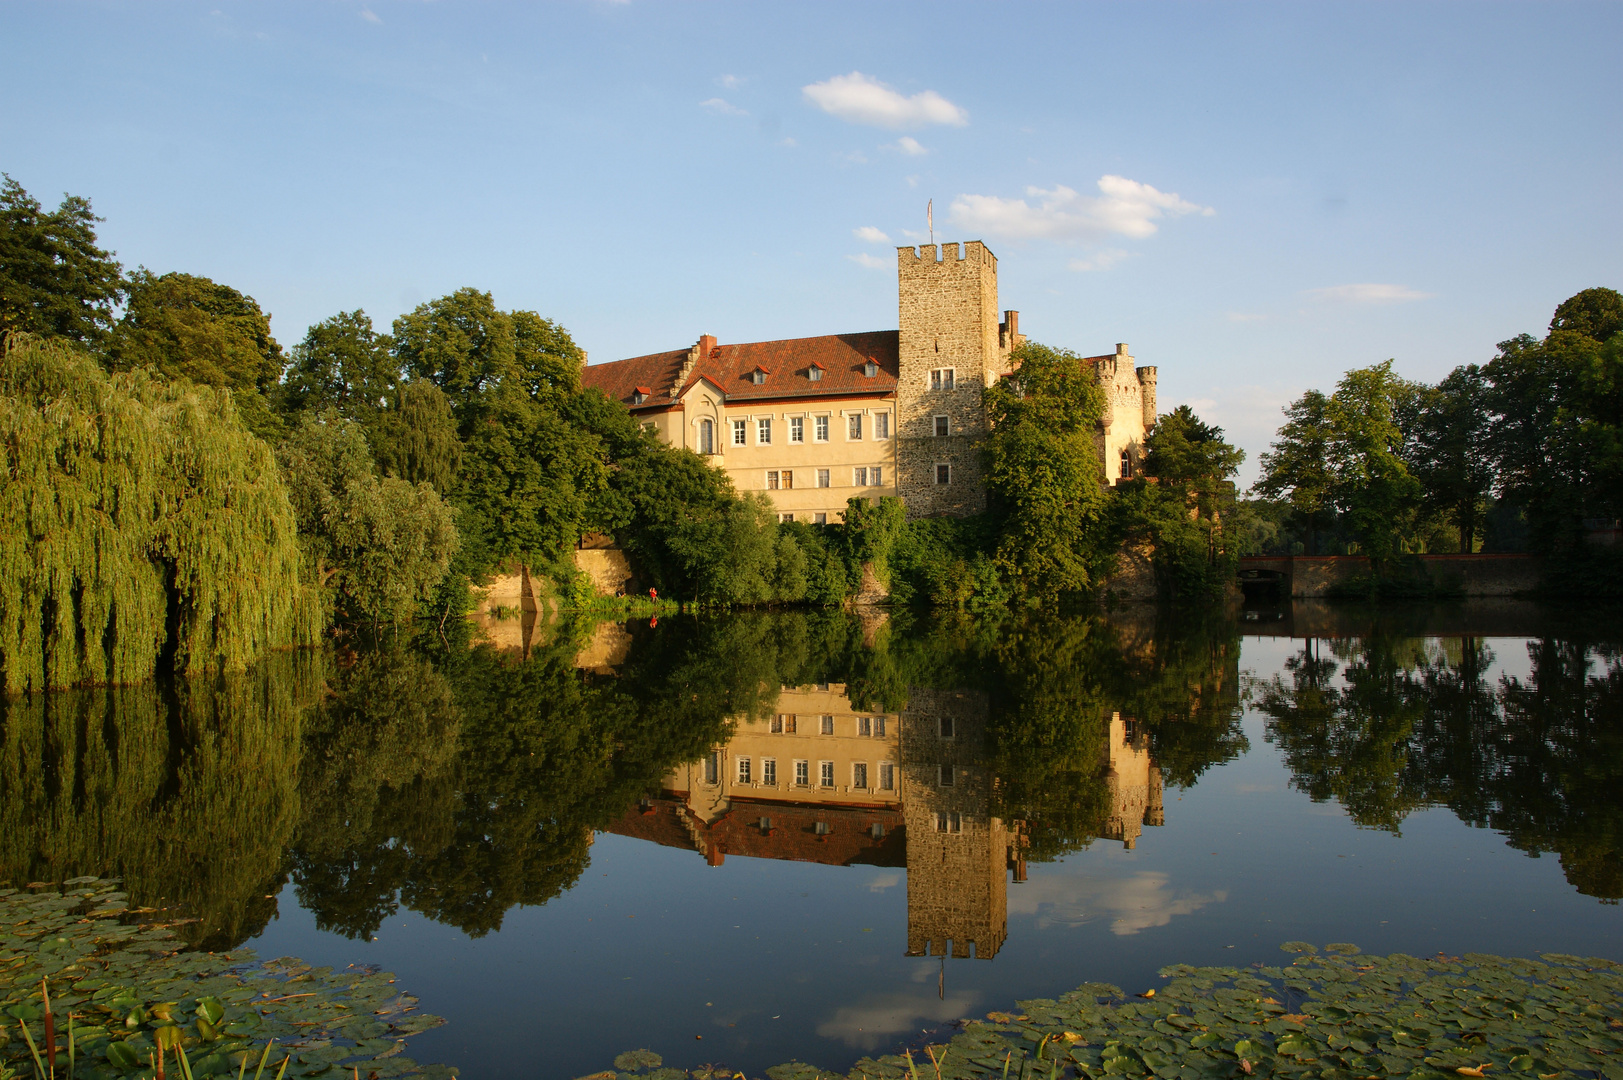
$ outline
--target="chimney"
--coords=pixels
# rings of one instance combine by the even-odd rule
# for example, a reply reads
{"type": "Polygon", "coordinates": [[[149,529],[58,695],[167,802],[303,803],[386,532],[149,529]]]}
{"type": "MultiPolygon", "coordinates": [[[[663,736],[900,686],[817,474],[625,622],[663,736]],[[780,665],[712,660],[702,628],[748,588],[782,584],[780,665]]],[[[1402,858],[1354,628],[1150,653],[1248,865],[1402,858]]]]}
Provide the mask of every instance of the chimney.
{"type": "Polygon", "coordinates": [[[701,359],[708,358],[717,346],[717,338],[713,335],[702,335],[698,342],[699,346],[701,359]]]}

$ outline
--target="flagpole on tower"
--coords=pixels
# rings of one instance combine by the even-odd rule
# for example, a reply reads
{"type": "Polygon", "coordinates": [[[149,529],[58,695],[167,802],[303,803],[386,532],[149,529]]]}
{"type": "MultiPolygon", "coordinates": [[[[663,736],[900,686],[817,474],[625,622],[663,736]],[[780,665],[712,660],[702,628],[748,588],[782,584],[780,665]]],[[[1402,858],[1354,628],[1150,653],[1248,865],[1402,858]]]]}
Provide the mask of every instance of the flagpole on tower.
{"type": "Polygon", "coordinates": [[[927,201],[927,224],[931,246],[934,242],[933,237],[933,198],[927,201]]]}

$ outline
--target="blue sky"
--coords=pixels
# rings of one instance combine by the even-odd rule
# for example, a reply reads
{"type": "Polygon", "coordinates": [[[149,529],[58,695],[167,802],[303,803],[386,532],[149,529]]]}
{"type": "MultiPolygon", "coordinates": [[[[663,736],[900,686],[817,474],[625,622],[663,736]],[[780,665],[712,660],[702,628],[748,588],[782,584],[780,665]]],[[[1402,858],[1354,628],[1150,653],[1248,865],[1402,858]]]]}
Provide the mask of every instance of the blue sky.
{"type": "Polygon", "coordinates": [[[1001,300],[1034,339],[1095,354],[1127,341],[1139,363],[1159,366],[1162,407],[1188,401],[1248,450],[1247,480],[1286,403],[1309,386],[1329,387],[1344,370],[1394,357],[1405,376],[1432,381],[1519,331],[1542,332],[1556,303],[1585,286],[1623,286],[1623,4],[692,3],[590,0],[528,5],[337,1],[325,3],[0,3],[0,167],[48,204],[67,191],[93,199],[104,240],[127,265],[205,274],[257,297],[290,347],[315,320],[362,306],[381,326],[422,301],[468,284],[562,322],[596,361],[687,345],[706,332],[730,342],[895,327],[894,245],[919,241],[932,198],[938,240],[984,239],[1000,259],[1001,300]]]}

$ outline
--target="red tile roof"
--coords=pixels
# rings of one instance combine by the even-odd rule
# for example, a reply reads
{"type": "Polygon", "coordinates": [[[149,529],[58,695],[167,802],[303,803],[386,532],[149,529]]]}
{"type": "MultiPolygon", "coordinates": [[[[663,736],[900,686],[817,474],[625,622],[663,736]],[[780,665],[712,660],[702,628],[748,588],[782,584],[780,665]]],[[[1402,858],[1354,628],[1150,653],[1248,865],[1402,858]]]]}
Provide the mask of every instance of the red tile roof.
{"type": "MultiPolygon", "coordinates": [[[[708,826],[690,819],[711,851],[712,862],[717,854],[812,862],[830,865],[868,865],[899,867],[907,865],[904,818],[900,808],[802,804],[734,799],[729,811],[708,826]],[[773,822],[770,832],[762,832],[758,823],[763,816],[773,822]],[[874,824],[884,825],[885,835],[876,839],[871,832],[874,824]],[[829,827],[825,835],[816,832],[818,821],[829,827]]],[[[695,839],[681,820],[686,808],[681,798],[655,797],[650,808],[635,807],[605,829],[610,833],[646,840],[668,847],[695,849],[695,839]]]]}
{"type": "Polygon", "coordinates": [[[654,392],[639,408],[667,407],[701,377],[709,379],[732,400],[752,400],[889,395],[896,390],[898,364],[898,331],[871,332],[716,346],[698,362],[683,387],[672,386],[687,360],[687,349],[587,366],[582,381],[633,408],[633,395],[638,384],[654,387],[654,392]],[[814,364],[825,371],[821,379],[812,382],[805,373],[814,364]],[[750,375],[758,369],[768,374],[763,384],[755,384],[750,375]],[[871,377],[864,374],[864,366],[872,359],[878,371],[871,377]]]}

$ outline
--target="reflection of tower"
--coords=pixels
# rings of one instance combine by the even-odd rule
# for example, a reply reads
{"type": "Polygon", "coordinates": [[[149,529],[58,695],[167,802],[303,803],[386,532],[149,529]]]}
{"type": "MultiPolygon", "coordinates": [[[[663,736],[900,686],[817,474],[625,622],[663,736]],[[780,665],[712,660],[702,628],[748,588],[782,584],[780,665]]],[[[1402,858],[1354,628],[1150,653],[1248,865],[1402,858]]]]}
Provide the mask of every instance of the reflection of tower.
{"type": "Polygon", "coordinates": [[[984,693],[915,689],[909,689],[909,704],[902,714],[903,805],[907,838],[908,955],[946,955],[950,945],[953,957],[995,957],[1006,936],[1007,907],[1006,886],[1011,844],[1018,845],[1019,837],[991,814],[992,773],[980,760],[988,705],[984,693]]]}
{"type": "Polygon", "coordinates": [[[1120,712],[1112,713],[1108,738],[1108,781],[1112,804],[1111,816],[1102,834],[1106,838],[1122,841],[1126,849],[1133,849],[1144,825],[1159,826],[1164,824],[1162,777],[1149,752],[1148,739],[1132,718],[1123,719],[1120,712]]]}

